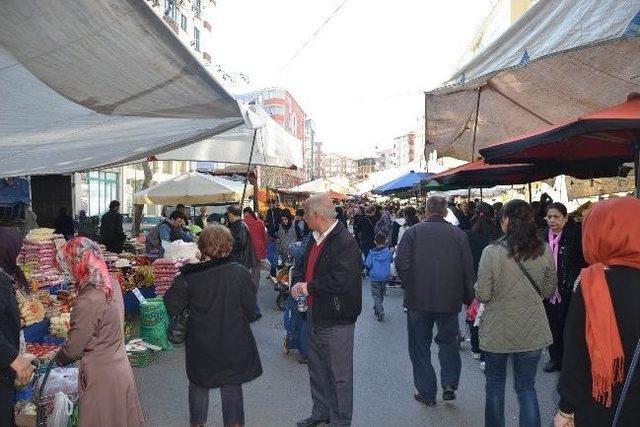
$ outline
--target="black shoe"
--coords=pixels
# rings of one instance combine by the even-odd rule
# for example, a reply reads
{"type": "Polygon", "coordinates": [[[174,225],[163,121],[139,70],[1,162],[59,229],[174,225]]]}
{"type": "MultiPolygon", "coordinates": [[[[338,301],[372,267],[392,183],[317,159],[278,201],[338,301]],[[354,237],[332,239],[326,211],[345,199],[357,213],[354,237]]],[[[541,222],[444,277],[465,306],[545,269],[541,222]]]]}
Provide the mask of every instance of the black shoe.
{"type": "Polygon", "coordinates": [[[302,421],[297,422],[297,427],[315,427],[322,424],[327,424],[330,422],[327,420],[318,420],[314,418],[309,418],[302,421]]]}
{"type": "Polygon", "coordinates": [[[421,396],[421,395],[417,393],[415,394],[414,395],[414,399],[419,402],[429,407],[433,407],[436,406],[436,401],[434,400],[429,400],[421,396]]]}
{"type": "Polygon", "coordinates": [[[298,362],[300,364],[308,364],[308,357],[304,356],[300,356],[302,357],[299,357],[298,362]]]}
{"type": "Polygon", "coordinates": [[[544,369],[543,367],[544,372],[550,373],[562,370],[560,364],[554,361],[550,361],[545,364],[544,369]]]}
{"type": "Polygon", "coordinates": [[[454,388],[451,386],[444,386],[443,389],[443,400],[446,401],[451,401],[456,399],[456,394],[454,388]]]}

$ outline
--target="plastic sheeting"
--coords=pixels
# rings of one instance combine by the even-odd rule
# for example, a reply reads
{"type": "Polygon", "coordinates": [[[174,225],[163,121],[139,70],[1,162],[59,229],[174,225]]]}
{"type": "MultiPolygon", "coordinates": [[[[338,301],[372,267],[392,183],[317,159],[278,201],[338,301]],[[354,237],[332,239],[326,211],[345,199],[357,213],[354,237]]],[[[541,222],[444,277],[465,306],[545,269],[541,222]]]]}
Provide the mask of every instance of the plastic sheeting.
{"type": "Polygon", "coordinates": [[[287,194],[306,193],[312,194],[319,193],[326,193],[331,191],[343,194],[353,194],[353,189],[350,187],[348,177],[338,176],[337,177],[321,178],[301,184],[301,185],[285,190],[279,190],[282,192],[287,194]]]}
{"type": "Polygon", "coordinates": [[[226,131],[244,122],[237,103],[197,60],[163,21],[155,15],[144,0],[79,0],[70,5],[66,2],[46,2],[42,0],[3,0],[0,19],[0,176],[30,175],[79,171],[143,159],[155,154],[184,146],[226,131]]]}
{"type": "MultiPolygon", "coordinates": [[[[202,205],[222,203],[231,203],[241,201],[245,182],[229,180],[225,178],[208,175],[196,172],[189,172],[134,194],[134,202],[139,204],[176,205],[181,203],[187,205],[202,205]]],[[[253,191],[253,187],[248,184],[246,194],[250,195],[253,191]]]]}
{"type": "MultiPolygon", "coordinates": [[[[248,163],[250,156],[254,133],[251,126],[245,124],[231,130],[191,145],[154,156],[159,160],[184,160],[206,162],[231,163],[248,163]]],[[[257,130],[255,146],[251,164],[289,168],[303,168],[302,147],[302,142],[291,135],[281,126],[277,123],[262,109],[256,109],[255,112],[265,125],[257,130]]]]}
{"type": "Polygon", "coordinates": [[[476,150],[511,136],[623,102],[629,92],[639,91],[638,70],[640,66],[640,40],[637,36],[640,28],[640,0],[596,0],[566,1],[540,0],[504,34],[460,70],[442,87],[425,94],[428,148],[437,149],[439,154],[468,160],[472,158],[473,134],[479,87],[480,95],[476,150]]]}

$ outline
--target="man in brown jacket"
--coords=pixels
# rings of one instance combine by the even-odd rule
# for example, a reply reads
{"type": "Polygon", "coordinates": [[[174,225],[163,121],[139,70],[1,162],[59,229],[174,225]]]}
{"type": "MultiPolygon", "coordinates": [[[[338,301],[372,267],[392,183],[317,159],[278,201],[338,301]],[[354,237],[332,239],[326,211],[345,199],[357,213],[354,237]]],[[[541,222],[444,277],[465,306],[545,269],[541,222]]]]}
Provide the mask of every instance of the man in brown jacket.
{"type": "Polygon", "coordinates": [[[430,197],[427,202],[427,220],[408,229],[397,249],[395,265],[402,282],[406,285],[404,305],[407,310],[409,352],[413,367],[414,383],[418,392],[414,398],[430,407],[436,404],[437,384],[436,375],[432,365],[430,348],[433,335],[433,327],[435,322],[438,331],[435,340],[439,347],[439,357],[441,368],[441,386],[443,390],[443,400],[454,400],[460,377],[461,363],[458,346],[458,315],[463,304],[469,305],[474,297],[473,287],[475,279],[472,257],[466,234],[459,228],[446,222],[444,218],[447,214],[446,200],[442,197],[430,197]]]}

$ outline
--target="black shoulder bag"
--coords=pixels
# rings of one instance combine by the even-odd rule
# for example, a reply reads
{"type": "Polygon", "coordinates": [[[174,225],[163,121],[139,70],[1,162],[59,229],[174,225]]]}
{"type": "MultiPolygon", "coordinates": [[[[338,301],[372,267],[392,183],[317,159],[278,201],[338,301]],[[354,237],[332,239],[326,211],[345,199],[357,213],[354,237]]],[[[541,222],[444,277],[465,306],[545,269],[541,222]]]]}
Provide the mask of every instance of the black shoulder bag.
{"type": "Polygon", "coordinates": [[[613,420],[612,427],[616,427],[622,412],[623,405],[629,390],[630,384],[633,377],[635,371],[637,367],[640,356],[640,339],[636,346],[632,360],[625,381],[621,395],[618,403],[616,408],[615,415],[613,420]]]}
{"type": "Polygon", "coordinates": [[[167,331],[167,338],[170,343],[177,345],[183,344],[186,339],[188,321],[190,314],[188,303],[181,314],[173,317],[170,320],[167,331]]]}

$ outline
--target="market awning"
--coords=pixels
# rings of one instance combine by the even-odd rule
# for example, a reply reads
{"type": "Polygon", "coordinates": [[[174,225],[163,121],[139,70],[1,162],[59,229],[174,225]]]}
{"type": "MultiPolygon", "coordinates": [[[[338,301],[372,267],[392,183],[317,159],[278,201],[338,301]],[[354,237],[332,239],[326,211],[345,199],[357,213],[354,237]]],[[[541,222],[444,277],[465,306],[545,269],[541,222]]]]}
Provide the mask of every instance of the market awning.
{"type": "Polygon", "coordinates": [[[415,185],[420,183],[424,179],[432,175],[426,172],[420,172],[410,171],[410,172],[385,184],[378,187],[372,191],[373,194],[386,195],[405,192],[413,189],[415,185]]]}
{"type": "Polygon", "coordinates": [[[301,184],[301,185],[288,189],[278,190],[285,194],[316,194],[325,193],[332,191],[343,194],[351,194],[352,192],[349,183],[348,178],[340,176],[327,178],[321,178],[301,184]]]}
{"type": "Polygon", "coordinates": [[[425,94],[425,111],[427,122],[427,140],[431,149],[437,149],[440,156],[450,156],[467,160],[474,158],[478,149],[515,135],[545,126],[561,123],[568,117],[574,117],[615,104],[640,87],[637,77],[640,66],[640,1],[621,1],[582,0],[578,1],[539,1],[501,36],[476,56],[441,87],[425,94]],[[478,113],[475,153],[472,153],[476,109],[478,113]]]}
{"type": "MultiPolygon", "coordinates": [[[[247,123],[225,132],[194,144],[154,156],[158,160],[169,160],[226,163],[248,163],[250,156],[255,129],[247,123]]],[[[294,169],[303,167],[302,142],[298,140],[272,119],[264,110],[254,107],[256,115],[264,122],[264,126],[257,129],[255,146],[251,164],[270,166],[294,169]]]]}
{"type": "MultiPolygon", "coordinates": [[[[426,183],[430,181],[435,181],[446,186],[462,188],[472,187],[477,188],[487,188],[502,185],[509,185],[524,184],[552,178],[563,173],[552,167],[532,164],[502,164],[494,165],[486,163],[483,159],[475,161],[432,176],[426,183]]],[[[611,177],[620,175],[624,176],[629,172],[629,168],[621,169],[619,163],[595,162],[576,162],[572,168],[563,172],[577,178],[611,177]]]]}
{"type": "MultiPolygon", "coordinates": [[[[190,205],[202,205],[222,203],[232,203],[239,202],[242,198],[244,183],[242,182],[195,172],[189,172],[141,191],[133,195],[134,203],[140,204],[173,205],[181,204],[190,205]]],[[[248,185],[247,194],[252,194],[252,186],[248,185]]]]}
{"type": "Polygon", "coordinates": [[[4,0],[0,17],[0,177],[33,174],[66,173],[145,159],[153,155],[190,144],[226,131],[244,123],[238,104],[192,54],[190,50],[150,8],[145,0],[76,0],[71,6],[65,2],[43,2],[35,0],[4,0]]]}

